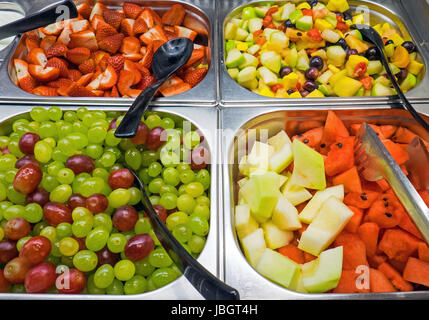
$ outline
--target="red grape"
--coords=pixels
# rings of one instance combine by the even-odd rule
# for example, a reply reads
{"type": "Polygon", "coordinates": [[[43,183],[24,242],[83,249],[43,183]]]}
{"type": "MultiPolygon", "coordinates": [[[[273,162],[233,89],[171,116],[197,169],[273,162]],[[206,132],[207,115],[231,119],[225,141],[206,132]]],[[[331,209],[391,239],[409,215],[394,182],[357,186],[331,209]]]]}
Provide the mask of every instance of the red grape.
{"type": "Polygon", "coordinates": [[[72,235],[72,239],[73,238],[78,242],[79,246],[79,251],[82,250],[87,250],[86,243],[86,238],[79,238],[74,235],[72,235]]]}
{"type": "Polygon", "coordinates": [[[146,143],[149,134],[149,130],[146,124],[142,122],[140,122],[138,128],[137,133],[135,137],[130,139],[131,142],[135,145],[141,145],[145,143],[146,143]]]}
{"type": "Polygon", "coordinates": [[[19,159],[18,159],[16,163],[15,164],[15,168],[18,169],[19,169],[25,165],[30,164],[39,165],[38,161],[32,156],[30,155],[26,155],[19,159]]]}
{"type": "Polygon", "coordinates": [[[113,266],[120,260],[120,258],[119,254],[113,253],[107,248],[107,246],[101,250],[97,252],[96,253],[98,258],[98,262],[97,267],[98,267],[105,264],[109,264],[113,266]]]}
{"type": "Polygon", "coordinates": [[[19,253],[19,257],[23,258],[32,266],[36,265],[42,262],[48,257],[51,251],[51,243],[49,239],[43,236],[35,236],[30,239],[24,244],[19,253]]]}
{"type": "Polygon", "coordinates": [[[79,194],[74,194],[70,196],[68,200],[68,208],[69,206],[70,210],[74,210],[77,207],[85,207],[86,205],[86,201],[87,199],[83,196],[79,194]]]}
{"type": "Polygon", "coordinates": [[[30,163],[21,167],[16,174],[13,182],[13,186],[15,190],[23,194],[28,194],[33,192],[37,188],[40,183],[42,179],[43,174],[41,168],[37,165],[30,163]]]}
{"type": "Polygon", "coordinates": [[[194,170],[198,170],[205,169],[210,160],[210,154],[208,150],[202,146],[199,146],[192,150],[191,157],[191,168],[194,170]]]}
{"type": "Polygon", "coordinates": [[[94,170],[95,166],[94,160],[88,156],[84,155],[76,155],[69,157],[66,162],[66,167],[70,169],[77,175],[84,172],[89,173],[90,173],[94,170]]]}
{"type": "Polygon", "coordinates": [[[4,232],[8,239],[15,240],[17,240],[30,234],[31,230],[31,226],[29,222],[22,218],[13,218],[6,223],[4,227],[4,232]]]}
{"type": "Polygon", "coordinates": [[[73,222],[71,210],[66,206],[63,204],[55,202],[49,202],[44,205],[43,210],[44,218],[49,224],[53,226],[57,226],[59,224],[64,222],[71,223],[73,222]]]}
{"type": "Polygon", "coordinates": [[[155,245],[152,237],[148,234],[139,234],[129,239],[126,245],[124,250],[125,256],[129,259],[134,262],[139,261],[147,257],[153,250],[155,245]]]}
{"type": "Polygon", "coordinates": [[[168,217],[166,209],[163,206],[159,205],[153,205],[153,207],[156,212],[160,218],[164,223],[166,223],[167,215],[168,217]]]}
{"type": "Polygon", "coordinates": [[[131,206],[126,205],[118,208],[115,213],[112,220],[114,227],[120,231],[128,231],[134,228],[135,225],[138,219],[138,214],[135,208],[131,206]]]}
{"type": "Polygon", "coordinates": [[[165,130],[161,127],[155,127],[150,131],[146,141],[146,147],[150,150],[156,150],[163,145],[166,141],[166,137],[163,137],[163,133],[165,130]]]}
{"type": "Polygon", "coordinates": [[[102,194],[93,194],[86,199],[86,208],[90,211],[95,214],[105,212],[105,211],[108,207],[108,200],[106,196],[102,194]]]}
{"type": "Polygon", "coordinates": [[[4,272],[3,269],[0,269],[0,293],[6,293],[8,292],[10,287],[10,283],[8,282],[4,276],[4,272]]]}
{"type": "Polygon", "coordinates": [[[25,204],[34,203],[36,203],[40,205],[42,208],[48,201],[49,203],[49,192],[48,192],[44,189],[40,187],[33,192],[27,195],[25,204]]]}
{"type": "Polygon", "coordinates": [[[16,247],[16,242],[11,240],[4,240],[0,242],[0,263],[4,264],[8,262],[14,258],[18,256],[18,251],[16,247]]]}
{"type": "Polygon", "coordinates": [[[134,177],[131,172],[127,169],[125,168],[121,168],[110,173],[108,180],[109,186],[114,190],[119,188],[123,188],[127,189],[131,187],[134,181],[134,177]]]}
{"type": "Polygon", "coordinates": [[[49,262],[43,262],[28,271],[25,277],[25,288],[28,293],[44,293],[54,285],[57,277],[55,265],[49,262]]]}
{"type": "Polygon", "coordinates": [[[117,118],[114,118],[109,124],[108,131],[112,129],[116,129],[117,127],[117,118]]]}
{"type": "Polygon", "coordinates": [[[4,270],[4,276],[6,280],[13,284],[24,283],[26,275],[30,268],[30,266],[25,259],[20,257],[16,257],[8,262],[5,267],[4,270]]]}
{"type": "Polygon", "coordinates": [[[84,273],[78,269],[72,268],[67,270],[57,277],[56,282],[56,287],[59,293],[64,294],[79,294],[86,286],[86,278],[84,273]]]}
{"type": "Polygon", "coordinates": [[[40,136],[34,133],[28,132],[21,137],[21,138],[19,142],[19,147],[21,151],[25,154],[34,154],[34,147],[37,142],[40,141],[40,136]]]}

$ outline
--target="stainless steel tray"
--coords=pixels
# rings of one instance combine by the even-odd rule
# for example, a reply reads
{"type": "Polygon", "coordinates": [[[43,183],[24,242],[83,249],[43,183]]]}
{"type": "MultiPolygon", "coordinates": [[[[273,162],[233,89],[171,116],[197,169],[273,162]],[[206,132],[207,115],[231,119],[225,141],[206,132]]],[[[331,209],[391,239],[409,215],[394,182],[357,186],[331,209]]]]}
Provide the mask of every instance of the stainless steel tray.
{"type": "MultiPolygon", "coordinates": [[[[223,252],[221,265],[225,268],[222,273],[226,282],[238,290],[242,299],[380,299],[429,299],[429,291],[385,293],[353,294],[307,294],[299,293],[285,289],[268,280],[255,271],[246,260],[240,246],[236,235],[234,223],[233,208],[238,196],[236,180],[238,169],[237,155],[243,155],[245,144],[244,140],[247,129],[267,129],[269,137],[284,129],[291,135],[298,133],[300,124],[307,120],[313,120],[316,127],[318,120],[320,125],[326,117],[327,109],[333,109],[343,119],[346,125],[363,121],[378,123],[400,124],[407,127],[425,139],[429,139],[429,134],[412,119],[407,111],[398,109],[393,110],[383,104],[376,106],[362,106],[362,108],[348,107],[335,107],[327,108],[323,106],[308,108],[304,106],[285,109],[274,107],[261,107],[244,109],[232,107],[223,109],[220,122],[224,132],[221,144],[222,172],[223,178],[222,183],[224,189],[220,193],[224,205],[223,230],[220,247],[223,252]]],[[[429,104],[416,105],[417,109],[429,119],[429,104]]]]}
{"type": "MultiPolygon", "coordinates": [[[[214,1],[210,0],[161,0],[157,1],[143,0],[134,0],[130,1],[143,6],[150,6],[159,12],[163,12],[176,3],[180,3],[184,6],[188,13],[198,18],[206,27],[208,31],[208,55],[210,63],[209,71],[201,83],[192,89],[182,94],[170,97],[161,97],[152,102],[152,105],[167,105],[171,106],[195,104],[211,106],[215,106],[217,101],[216,73],[218,56],[217,53],[217,42],[212,31],[215,24],[215,8],[214,1]]],[[[84,97],[80,98],[56,97],[42,97],[25,92],[15,85],[11,77],[14,73],[11,62],[16,57],[21,57],[27,54],[25,46],[22,40],[25,35],[21,37],[17,37],[14,41],[7,49],[0,52],[0,59],[4,60],[0,67],[0,77],[2,84],[0,88],[0,102],[4,103],[51,104],[74,105],[72,104],[99,105],[114,103],[116,105],[130,106],[134,100],[129,98],[105,98],[101,97],[95,98],[84,97]]],[[[48,0],[17,0],[6,5],[27,14],[37,11],[56,2],[48,0]]],[[[122,0],[101,0],[99,1],[113,8],[121,6],[126,1],[122,0]]],[[[84,2],[84,0],[73,0],[77,4],[84,2]]],[[[0,10],[3,8],[0,2],[0,10]]]]}
{"type": "MultiPolygon", "coordinates": [[[[238,104],[255,105],[259,104],[280,105],[293,105],[311,103],[315,102],[327,105],[350,103],[358,105],[371,103],[373,104],[394,102],[393,97],[361,97],[341,98],[337,97],[315,98],[306,98],[309,102],[303,102],[303,99],[282,99],[265,97],[252,92],[241,86],[232,79],[227,72],[224,62],[224,36],[223,31],[226,23],[235,15],[241,11],[244,6],[250,3],[256,6],[264,1],[238,0],[218,0],[217,12],[219,28],[219,59],[219,76],[220,104],[223,106],[234,106],[238,104]]],[[[412,40],[416,44],[424,62],[425,66],[429,65],[429,52],[421,48],[420,43],[420,38],[416,31],[412,21],[418,20],[426,21],[428,17],[416,9],[412,17],[405,15],[404,11],[399,2],[394,0],[348,0],[353,11],[357,7],[368,8],[370,13],[370,18],[373,23],[388,22],[400,30],[405,39],[412,40]]],[[[424,77],[419,85],[406,94],[407,98],[412,102],[423,101],[429,101],[429,69],[426,68],[424,77]]],[[[412,7],[414,2],[419,2],[421,0],[407,1],[407,5],[412,7]]],[[[422,33],[426,32],[429,28],[422,29],[422,33]]],[[[298,3],[303,1],[292,0],[298,3]]],[[[286,1],[273,1],[278,3],[286,1]]]]}
{"type": "MultiPolygon", "coordinates": [[[[219,265],[218,258],[219,243],[218,234],[220,213],[218,202],[218,166],[216,165],[218,154],[217,132],[218,122],[218,109],[204,106],[194,107],[187,107],[168,108],[160,107],[152,108],[151,111],[173,115],[179,119],[183,119],[190,122],[201,130],[208,144],[213,164],[210,165],[211,181],[210,195],[211,205],[210,230],[205,247],[199,256],[198,261],[215,276],[219,276],[219,265]]],[[[204,299],[182,275],[180,278],[166,286],[150,292],[136,295],[117,295],[113,296],[105,295],[72,295],[50,294],[22,294],[0,293],[0,300],[5,299],[59,299],[64,300],[71,299],[98,300],[102,299],[143,300],[174,300],[178,299],[185,300],[199,300],[204,299]]],[[[0,105],[0,135],[6,134],[11,131],[11,126],[14,119],[25,117],[29,117],[30,106],[0,105]]],[[[103,107],[91,107],[88,109],[108,111],[121,111],[121,108],[109,106],[103,107]]],[[[70,106],[62,108],[64,110],[76,110],[78,106],[70,106]]]]}

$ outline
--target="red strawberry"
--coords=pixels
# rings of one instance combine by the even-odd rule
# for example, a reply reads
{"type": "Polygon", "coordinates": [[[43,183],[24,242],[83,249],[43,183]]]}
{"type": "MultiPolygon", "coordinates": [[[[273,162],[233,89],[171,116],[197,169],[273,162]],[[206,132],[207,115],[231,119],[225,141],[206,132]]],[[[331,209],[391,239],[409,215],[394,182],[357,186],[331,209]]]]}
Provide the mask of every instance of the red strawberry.
{"type": "Polygon", "coordinates": [[[46,35],[57,36],[60,34],[64,27],[65,26],[64,21],[60,21],[62,22],[57,22],[49,25],[39,29],[46,35]]]}
{"type": "Polygon", "coordinates": [[[191,85],[193,87],[197,85],[206,75],[208,71],[208,69],[204,68],[200,68],[193,70],[194,69],[190,69],[186,70],[183,80],[187,83],[191,85]]]}
{"type": "Polygon", "coordinates": [[[70,69],[72,70],[69,70],[68,78],[74,82],[78,81],[82,76],[82,73],[78,70],[74,69],[70,69]]]}
{"type": "Polygon", "coordinates": [[[169,87],[180,83],[184,83],[184,81],[180,78],[177,76],[173,75],[168,79],[160,86],[159,91],[161,92],[165,90],[169,87]]]}
{"type": "Polygon", "coordinates": [[[140,64],[149,69],[152,67],[152,60],[154,53],[153,48],[153,44],[149,44],[146,49],[146,51],[144,55],[142,61],[141,59],[140,64]]]}
{"type": "Polygon", "coordinates": [[[134,80],[133,85],[135,85],[139,83],[142,77],[142,76],[140,72],[137,68],[135,63],[134,62],[129,60],[125,60],[124,66],[124,70],[127,70],[133,72],[134,76],[134,80]]]}
{"type": "Polygon", "coordinates": [[[168,41],[168,40],[165,35],[163,30],[160,26],[156,26],[152,28],[147,32],[145,33],[140,36],[140,40],[147,45],[148,45],[154,41],[155,40],[160,40],[164,42],[168,41]]]}
{"type": "Polygon", "coordinates": [[[133,26],[133,34],[136,35],[144,33],[148,31],[149,29],[147,26],[146,22],[143,19],[139,18],[135,21],[135,22],[133,26]]]}
{"type": "Polygon", "coordinates": [[[63,92],[68,96],[73,97],[96,97],[96,95],[84,87],[75,83],[74,83],[63,92]]]}
{"type": "Polygon", "coordinates": [[[94,30],[96,30],[99,23],[101,22],[105,22],[104,18],[101,15],[95,14],[91,20],[91,25],[94,30]]]}
{"type": "Polygon", "coordinates": [[[27,76],[23,78],[18,81],[20,88],[24,90],[25,91],[32,93],[33,89],[36,87],[37,83],[36,79],[29,74],[27,76]]]}
{"type": "Polygon", "coordinates": [[[66,57],[69,61],[77,65],[81,64],[82,63],[90,57],[91,51],[87,48],[82,47],[80,48],[76,48],[72,49],[67,52],[66,57]]]}
{"type": "Polygon", "coordinates": [[[96,33],[96,37],[97,41],[101,41],[103,38],[117,34],[117,30],[113,27],[107,23],[103,21],[100,21],[97,25],[96,33]]]}
{"type": "Polygon", "coordinates": [[[104,38],[102,41],[99,42],[99,48],[108,52],[112,54],[114,54],[120,49],[124,35],[120,33],[104,38]]]}
{"type": "Polygon", "coordinates": [[[72,48],[71,49],[80,47],[87,48],[92,51],[94,51],[98,50],[98,44],[94,32],[90,31],[91,30],[87,30],[85,31],[84,31],[73,34],[70,35],[70,39],[69,48],[72,48]]]}
{"type": "Polygon", "coordinates": [[[108,66],[105,71],[102,75],[102,80],[101,78],[99,89],[102,90],[107,90],[112,88],[116,84],[118,80],[118,76],[115,70],[112,66],[108,66]]]}
{"type": "Polygon", "coordinates": [[[126,70],[122,70],[120,73],[120,74],[117,86],[119,91],[122,96],[127,95],[128,90],[130,89],[134,82],[134,76],[133,72],[126,70]]]}
{"type": "Polygon", "coordinates": [[[53,36],[47,36],[43,38],[40,44],[40,46],[45,52],[56,43],[57,39],[57,37],[53,36]]]}
{"type": "Polygon", "coordinates": [[[32,91],[36,86],[36,81],[29,73],[28,67],[29,69],[29,67],[27,62],[23,60],[19,59],[14,59],[14,64],[16,75],[18,82],[19,86],[24,90],[31,93],[32,91]]]}
{"type": "Polygon", "coordinates": [[[73,81],[67,78],[59,78],[58,80],[52,81],[46,84],[50,87],[55,88],[69,87],[73,82],[73,81]]]}
{"type": "Polygon", "coordinates": [[[28,63],[33,64],[40,65],[44,67],[47,64],[48,60],[46,56],[44,51],[40,48],[34,48],[36,49],[32,49],[28,54],[26,59],[28,63]]]}
{"type": "Polygon", "coordinates": [[[121,47],[120,52],[126,54],[137,53],[140,51],[141,47],[139,39],[138,39],[135,37],[125,37],[123,40],[121,47]]]}
{"type": "Polygon", "coordinates": [[[192,30],[185,27],[179,26],[174,26],[175,32],[175,34],[179,37],[184,37],[189,38],[192,42],[196,38],[197,34],[196,32],[192,30]]]}
{"type": "Polygon", "coordinates": [[[95,73],[89,73],[85,75],[83,75],[77,82],[76,80],[76,84],[83,86],[89,85],[88,84],[91,80],[94,74],[95,73]]]}
{"type": "Polygon", "coordinates": [[[78,66],[79,70],[82,74],[86,74],[91,73],[95,71],[96,67],[95,63],[93,59],[89,59],[83,62],[83,63],[78,66]]]}
{"type": "Polygon", "coordinates": [[[40,39],[36,38],[28,37],[25,40],[25,44],[28,51],[29,52],[33,49],[41,47],[40,46],[40,39]]]}
{"type": "Polygon", "coordinates": [[[167,12],[166,11],[162,17],[162,22],[163,24],[172,26],[181,25],[183,21],[186,14],[186,10],[184,8],[181,4],[174,4],[167,12]]]}
{"type": "Polygon", "coordinates": [[[156,39],[158,40],[154,40],[153,43],[153,51],[156,52],[159,48],[160,47],[165,43],[164,41],[160,40],[156,39]]]}
{"type": "Polygon", "coordinates": [[[200,47],[202,48],[194,49],[190,58],[186,64],[185,67],[189,67],[191,66],[203,58],[204,58],[205,54],[205,47],[200,47]]]}
{"type": "Polygon", "coordinates": [[[53,97],[54,96],[58,96],[57,91],[57,89],[55,88],[44,86],[38,86],[40,87],[36,87],[33,91],[33,95],[34,94],[41,96],[49,96],[53,97]]]}
{"type": "Polygon", "coordinates": [[[118,30],[121,24],[121,22],[125,17],[126,16],[122,13],[116,10],[114,10],[108,9],[103,12],[103,17],[106,23],[107,23],[113,27],[117,30],[118,30]]]}
{"type": "Polygon", "coordinates": [[[187,91],[191,89],[192,88],[188,83],[182,82],[184,83],[180,83],[172,85],[166,88],[162,91],[160,91],[163,96],[166,97],[173,96],[187,91]]]}
{"type": "Polygon", "coordinates": [[[50,59],[46,65],[46,67],[54,67],[60,69],[60,77],[68,78],[68,62],[60,58],[54,57],[50,59]]]}
{"type": "Polygon", "coordinates": [[[92,9],[90,5],[87,3],[85,2],[77,6],[78,12],[84,19],[89,19],[90,15],[91,15],[92,9]]]}
{"type": "Polygon", "coordinates": [[[113,86],[111,91],[110,93],[110,97],[119,97],[119,93],[117,87],[115,86],[113,86]]]}
{"type": "Polygon", "coordinates": [[[206,28],[202,22],[197,19],[193,16],[189,15],[186,15],[183,22],[183,26],[192,30],[198,33],[199,34],[207,35],[209,33],[208,32],[206,28]]]}
{"type": "Polygon", "coordinates": [[[69,50],[65,44],[58,42],[46,50],[45,51],[46,55],[48,59],[54,57],[56,57],[65,56],[69,50]]]}
{"type": "Polygon", "coordinates": [[[145,8],[142,13],[141,13],[137,19],[134,27],[134,31],[136,34],[140,34],[146,32],[150,29],[154,27],[155,23],[154,18],[152,14],[152,11],[148,9],[150,8],[145,8]]]}
{"type": "Polygon", "coordinates": [[[72,33],[72,31],[69,25],[67,25],[62,31],[60,35],[59,35],[57,39],[57,43],[60,43],[66,46],[68,46],[70,42],[71,41],[70,36],[72,33]]]}
{"type": "Polygon", "coordinates": [[[123,71],[125,59],[124,57],[120,55],[116,55],[108,58],[108,65],[112,66],[118,75],[121,71],[122,69],[123,71]]]}
{"type": "Polygon", "coordinates": [[[121,23],[121,32],[126,36],[133,36],[135,35],[133,30],[134,28],[135,20],[131,19],[123,19],[121,23]]]}
{"type": "Polygon", "coordinates": [[[80,20],[78,20],[71,22],[70,26],[73,33],[81,32],[87,30],[89,27],[89,21],[84,19],[80,20]]]}
{"type": "Polygon", "coordinates": [[[60,76],[60,69],[53,67],[47,67],[45,68],[41,66],[33,64],[29,64],[28,69],[29,72],[31,76],[32,76],[37,80],[43,82],[47,82],[55,80],[60,76]]]}
{"type": "Polygon", "coordinates": [[[140,63],[135,63],[135,67],[139,70],[143,77],[144,76],[149,76],[151,74],[149,70],[140,63]]]}
{"type": "Polygon", "coordinates": [[[91,20],[93,19],[95,15],[101,16],[102,18],[104,10],[107,10],[107,7],[103,4],[101,2],[97,2],[92,9],[89,19],[92,22],[91,20]]]}
{"type": "Polygon", "coordinates": [[[148,75],[150,76],[143,76],[141,80],[137,85],[137,89],[142,90],[146,89],[146,88],[154,83],[155,83],[156,79],[153,75],[148,75]]]}
{"type": "Polygon", "coordinates": [[[124,3],[123,7],[123,11],[126,17],[126,18],[135,19],[136,19],[143,10],[144,9],[140,6],[132,3],[124,3]]]}

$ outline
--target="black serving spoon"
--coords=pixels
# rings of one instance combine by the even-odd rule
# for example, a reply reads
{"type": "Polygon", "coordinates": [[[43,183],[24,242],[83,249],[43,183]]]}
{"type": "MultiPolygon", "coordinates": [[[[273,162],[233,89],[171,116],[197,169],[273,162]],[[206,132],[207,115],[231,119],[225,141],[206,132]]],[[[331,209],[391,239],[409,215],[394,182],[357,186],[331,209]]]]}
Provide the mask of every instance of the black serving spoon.
{"type": "Polygon", "coordinates": [[[154,209],[146,193],[144,185],[136,173],[130,168],[128,168],[135,178],[135,182],[138,186],[142,193],[142,199],[141,203],[144,208],[136,206],[139,210],[144,209],[147,214],[154,229],[155,234],[164,248],[180,270],[187,279],[204,298],[208,300],[239,300],[239,294],[237,290],[227,285],[214,276],[208,271],[194,258],[189,254],[170,232],[163,223],[154,209]]]}
{"type": "Polygon", "coordinates": [[[383,50],[384,44],[382,39],[378,33],[375,29],[367,25],[361,24],[355,24],[350,27],[353,29],[359,30],[365,40],[374,44],[379,52],[380,58],[383,65],[398,95],[406,108],[411,114],[417,122],[421,125],[429,132],[429,125],[418,113],[410,103],[404,94],[397,81],[390,68],[386,57],[383,50]]]}
{"type": "Polygon", "coordinates": [[[188,61],[191,56],[193,49],[193,42],[187,38],[175,38],[161,45],[154,55],[152,62],[152,69],[157,81],[153,84],[145,89],[136,99],[123,118],[115,132],[115,136],[119,138],[130,138],[135,137],[142,116],[147,109],[154,95],[161,85],[183,65],[188,61]]]}
{"type": "Polygon", "coordinates": [[[60,16],[60,15],[64,15],[64,18],[68,19],[72,19],[78,17],[78,12],[76,7],[72,0],[65,0],[56,3],[48,8],[34,13],[30,15],[18,20],[0,27],[0,39],[8,38],[9,37],[24,33],[28,31],[32,30],[49,25],[56,22],[60,16]]]}

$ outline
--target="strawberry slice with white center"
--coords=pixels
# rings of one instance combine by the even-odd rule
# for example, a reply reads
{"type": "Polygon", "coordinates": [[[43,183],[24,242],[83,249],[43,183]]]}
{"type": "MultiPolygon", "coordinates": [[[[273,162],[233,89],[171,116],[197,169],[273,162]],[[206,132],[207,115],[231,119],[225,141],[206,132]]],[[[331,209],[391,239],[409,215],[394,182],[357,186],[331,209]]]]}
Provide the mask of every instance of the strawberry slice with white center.
{"type": "Polygon", "coordinates": [[[134,80],[133,85],[135,85],[139,83],[141,79],[142,76],[140,72],[137,68],[134,62],[129,60],[125,60],[124,65],[124,70],[126,70],[132,72],[134,75],[134,80]]]}
{"type": "Polygon", "coordinates": [[[126,54],[137,53],[140,51],[141,47],[139,39],[138,39],[135,37],[125,37],[122,42],[121,49],[120,47],[120,52],[126,54]]]}
{"type": "Polygon", "coordinates": [[[183,26],[187,28],[191,29],[199,34],[206,35],[208,35],[208,32],[206,27],[201,21],[194,17],[190,15],[186,15],[183,22],[183,26]]]}
{"type": "Polygon", "coordinates": [[[14,59],[14,63],[16,74],[16,80],[20,87],[22,89],[28,92],[32,93],[33,90],[36,86],[36,81],[29,73],[28,68],[28,64],[26,61],[19,59],[14,59]]]}
{"type": "Polygon", "coordinates": [[[121,32],[126,36],[134,36],[134,27],[135,21],[136,20],[127,18],[128,19],[123,19],[121,23],[121,32]]]}
{"type": "Polygon", "coordinates": [[[192,30],[185,27],[179,26],[174,26],[175,34],[179,37],[184,37],[189,38],[192,42],[196,38],[197,34],[196,32],[192,30]]]}
{"type": "Polygon", "coordinates": [[[84,75],[77,81],[76,82],[77,84],[83,86],[87,86],[91,80],[94,75],[94,73],[89,73],[84,75]]]}
{"type": "Polygon", "coordinates": [[[160,91],[163,96],[166,97],[173,96],[187,91],[191,89],[192,87],[188,83],[182,82],[184,83],[180,83],[172,85],[166,88],[162,91],[160,91]]]}
{"type": "Polygon", "coordinates": [[[101,81],[103,77],[103,75],[101,72],[100,74],[87,85],[86,84],[86,89],[91,91],[99,89],[101,81]]]}
{"type": "Polygon", "coordinates": [[[73,33],[75,33],[87,30],[89,28],[89,24],[88,20],[83,19],[81,20],[73,21],[71,24],[71,29],[73,33]]]}
{"type": "Polygon", "coordinates": [[[60,76],[60,70],[59,68],[51,67],[47,67],[45,68],[39,65],[31,64],[29,64],[28,69],[29,73],[37,80],[43,82],[47,82],[55,80],[60,76]]]}
{"type": "Polygon", "coordinates": [[[118,76],[116,72],[113,67],[109,65],[104,72],[100,81],[100,85],[98,89],[101,90],[107,90],[112,88],[116,84],[118,80],[118,76]]]}
{"type": "Polygon", "coordinates": [[[59,22],[55,23],[54,23],[40,29],[45,35],[52,35],[56,36],[59,35],[64,28],[65,24],[64,21],[59,22]]]}
{"type": "Polygon", "coordinates": [[[47,57],[44,51],[40,48],[34,48],[36,49],[32,49],[27,56],[27,59],[28,63],[43,66],[41,67],[45,67],[48,61],[47,57]]]}
{"type": "Polygon", "coordinates": [[[159,26],[156,26],[152,28],[147,32],[140,36],[140,40],[147,45],[151,44],[155,40],[159,40],[163,42],[167,42],[168,40],[164,33],[163,29],[159,26]]]}
{"type": "Polygon", "coordinates": [[[97,30],[98,24],[101,21],[105,22],[104,18],[100,15],[96,14],[95,16],[94,14],[94,18],[93,16],[90,21],[91,23],[92,28],[95,30],[97,30]]]}
{"type": "Polygon", "coordinates": [[[127,93],[133,84],[134,82],[134,73],[130,71],[126,70],[122,70],[120,73],[120,74],[117,87],[121,95],[123,96],[127,95],[127,93]]]}
{"type": "Polygon", "coordinates": [[[89,30],[85,30],[87,31],[83,31],[76,33],[70,35],[71,42],[70,40],[69,47],[72,48],[83,47],[88,49],[92,51],[94,51],[98,50],[98,43],[96,39],[95,33],[89,30]]]}
{"type": "Polygon", "coordinates": [[[58,37],[57,41],[67,46],[70,42],[70,36],[72,33],[71,27],[70,26],[66,26],[62,31],[60,35],[58,37]]]}
{"type": "Polygon", "coordinates": [[[91,12],[89,19],[91,21],[95,15],[103,16],[103,11],[107,9],[107,7],[103,4],[99,2],[97,2],[94,6],[91,12]]]}

